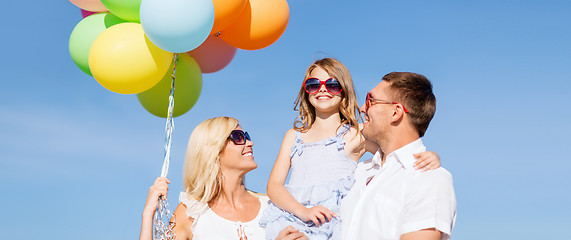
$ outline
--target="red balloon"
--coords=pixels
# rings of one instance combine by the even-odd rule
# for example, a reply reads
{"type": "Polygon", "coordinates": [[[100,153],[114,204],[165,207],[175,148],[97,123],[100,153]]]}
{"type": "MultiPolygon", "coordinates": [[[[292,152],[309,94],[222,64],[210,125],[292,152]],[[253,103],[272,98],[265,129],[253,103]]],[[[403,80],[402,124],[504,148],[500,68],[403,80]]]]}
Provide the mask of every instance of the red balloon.
{"type": "Polygon", "coordinates": [[[197,62],[199,65],[202,73],[212,73],[220,70],[227,66],[232,60],[236,53],[237,49],[234,47],[228,44],[221,39],[215,35],[210,35],[200,46],[193,50],[188,52],[197,62]]]}
{"type": "Polygon", "coordinates": [[[82,9],[81,8],[81,13],[83,18],[87,18],[86,17],[96,13],[98,12],[93,12],[82,9]]]}

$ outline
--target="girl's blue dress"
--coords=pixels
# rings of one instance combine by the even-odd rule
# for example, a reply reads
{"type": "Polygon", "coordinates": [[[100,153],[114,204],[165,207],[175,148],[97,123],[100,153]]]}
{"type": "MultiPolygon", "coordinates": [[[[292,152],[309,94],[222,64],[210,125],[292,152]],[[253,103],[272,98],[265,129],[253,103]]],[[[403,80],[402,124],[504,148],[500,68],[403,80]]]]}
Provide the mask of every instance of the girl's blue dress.
{"type": "Polygon", "coordinates": [[[344,141],[341,137],[350,129],[350,125],[344,124],[339,129],[336,136],[322,141],[310,143],[304,143],[300,133],[296,132],[295,144],[292,148],[291,159],[291,174],[289,183],[284,186],[296,200],[307,207],[321,205],[336,213],[339,216],[318,227],[312,222],[304,222],[294,215],[279,208],[271,202],[260,220],[260,225],[266,228],[266,239],[275,239],[279,232],[289,225],[305,233],[311,240],[330,239],[341,239],[339,210],[341,201],[350,190],[354,182],[353,173],[357,166],[356,162],[349,158],[344,151],[344,141]]]}

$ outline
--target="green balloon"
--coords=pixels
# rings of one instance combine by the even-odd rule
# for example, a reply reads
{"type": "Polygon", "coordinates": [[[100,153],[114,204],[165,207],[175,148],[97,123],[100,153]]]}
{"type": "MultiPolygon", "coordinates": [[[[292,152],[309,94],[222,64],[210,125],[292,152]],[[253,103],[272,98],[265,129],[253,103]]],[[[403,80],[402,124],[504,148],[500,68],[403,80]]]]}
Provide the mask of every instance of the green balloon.
{"type": "MultiPolygon", "coordinates": [[[[202,74],[198,63],[189,55],[185,53],[178,54],[178,62],[176,67],[173,117],[177,117],[189,111],[195,104],[200,96],[202,88],[202,74]]],[[[172,78],[172,63],[170,68],[166,75],[162,78],[160,82],[152,88],[146,91],[137,94],[137,97],[140,103],[147,111],[156,116],[166,118],[168,113],[169,98],[172,78]]]]}
{"type": "Polygon", "coordinates": [[[130,22],[140,23],[139,11],[141,3],[141,0],[101,0],[101,3],[112,13],[121,18],[130,22]]]}
{"type": "Polygon", "coordinates": [[[89,53],[93,42],[103,31],[109,27],[119,23],[126,22],[110,13],[96,13],[85,18],[76,25],[70,36],[69,43],[69,49],[70,55],[75,64],[84,72],[92,77],[88,61],[89,57],[89,53]]]}

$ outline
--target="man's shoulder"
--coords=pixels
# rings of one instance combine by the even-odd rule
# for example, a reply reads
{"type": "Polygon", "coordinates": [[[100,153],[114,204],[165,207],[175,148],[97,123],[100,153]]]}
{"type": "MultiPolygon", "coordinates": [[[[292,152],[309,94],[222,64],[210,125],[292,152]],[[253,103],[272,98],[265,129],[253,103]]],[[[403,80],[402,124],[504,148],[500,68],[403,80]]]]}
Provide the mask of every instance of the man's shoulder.
{"type": "Polygon", "coordinates": [[[443,186],[448,186],[453,187],[453,178],[451,173],[443,167],[434,170],[430,170],[425,172],[415,171],[408,177],[408,183],[421,188],[426,188],[430,189],[435,188],[440,188],[443,186]]]}
{"type": "Polygon", "coordinates": [[[415,172],[418,172],[418,177],[423,178],[447,178],[452,179],[452,174],[446,169],[442,167],[432,170],[429,170],[425,172],[417,171],[415,172]]]}

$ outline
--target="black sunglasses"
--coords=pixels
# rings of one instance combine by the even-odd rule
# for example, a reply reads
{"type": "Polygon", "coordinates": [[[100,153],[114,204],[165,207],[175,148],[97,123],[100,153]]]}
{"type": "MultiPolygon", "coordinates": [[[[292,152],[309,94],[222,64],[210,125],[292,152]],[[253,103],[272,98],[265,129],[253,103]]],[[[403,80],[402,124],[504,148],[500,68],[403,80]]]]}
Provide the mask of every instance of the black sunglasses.
{"type": "Polygon", "coordinates": [[[248,133],[241,130],[233,130],[228,138],[232,140],[236,145],[245,145],[247,140],[251,141],[251,139],[248,133]]]}

